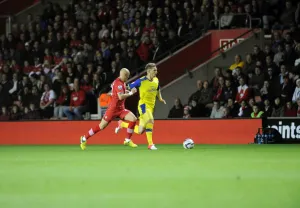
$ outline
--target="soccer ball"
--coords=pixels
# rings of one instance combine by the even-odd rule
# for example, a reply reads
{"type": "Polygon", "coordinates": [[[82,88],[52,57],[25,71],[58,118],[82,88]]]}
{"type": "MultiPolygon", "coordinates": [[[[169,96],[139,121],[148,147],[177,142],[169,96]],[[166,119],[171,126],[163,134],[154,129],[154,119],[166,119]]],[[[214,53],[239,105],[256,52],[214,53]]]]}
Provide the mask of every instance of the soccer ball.
{"type": "Polygon", "coordinates": [[[186,139],[185,139],[183,143],[183,147],[186,149],[193,149],[194,147],[194,141],[192,139],[188,138],[186,139]]]}

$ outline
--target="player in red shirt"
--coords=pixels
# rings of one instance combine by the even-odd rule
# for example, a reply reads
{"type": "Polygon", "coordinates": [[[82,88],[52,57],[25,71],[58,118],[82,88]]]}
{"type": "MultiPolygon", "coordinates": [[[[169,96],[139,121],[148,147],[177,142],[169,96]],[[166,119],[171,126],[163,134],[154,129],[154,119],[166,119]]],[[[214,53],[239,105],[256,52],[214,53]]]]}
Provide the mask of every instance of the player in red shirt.
{"type": "Polygon", "coordinates": [[[129,70],[125,68],[121,69],[119,77],[111,84],[112,90],[112,98],[108,108],[104,116],[99,125],[89,130],[88,133],[80,138],[80,146],[82,150],[86,149],[87,140],[92,136],[98,132],[105,129],[112,120],[117,117],[130,123],[129,124],[127,130],[127,136],[123,144],[132,147],[137,147],[137,145],[132,142],[131,137],[133,133],[137,118],[132,112],[126,109],[124,103],[125,103],[125,99],[131,96],[138,91],[134,88],[129,92],[126,91],[126,82],[129,78],[130,74],[129,70]]]}

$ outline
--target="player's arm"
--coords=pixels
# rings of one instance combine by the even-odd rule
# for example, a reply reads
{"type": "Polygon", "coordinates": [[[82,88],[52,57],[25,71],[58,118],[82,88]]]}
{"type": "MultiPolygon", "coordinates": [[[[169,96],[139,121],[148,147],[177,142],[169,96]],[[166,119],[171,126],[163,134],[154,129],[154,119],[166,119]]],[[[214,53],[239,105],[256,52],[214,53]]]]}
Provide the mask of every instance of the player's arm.
{"type": "Polygon", "coordinates": [[[127,90],[125,88],[125,93],[120,93],[119,91],[118,96],[119,100],[122,100],[127,98],[131,96],[137,92],[137,88],[140,87],[141,83],[140,79],[137,79],[137,80],[129,84],[128,83],[127,90]]]}
{"type": "Polygon", "coordinates": [[[117,93],[119,100],[123,100],[131,96],[137,92],[136,88],[132,88],[131,91],[130,91],[127,93],[118,92],[118,95],[117,93]]]}
{"type": "Polygon", "coordinates": [[[159,86],[157,96],[159,100],[160,101],[164,103],[165,105],[166,103],[166,102],[162,97],[160,88],[159,86]]]}
{"type": "Polygon", "coordinates": [[[138,89],[141,85],[141,81],[142,80],[138,79],[137,80],[129,84],[128,84],[127,88],[129,89],[127,90],[130,90],[134,88],[138,89]]]}

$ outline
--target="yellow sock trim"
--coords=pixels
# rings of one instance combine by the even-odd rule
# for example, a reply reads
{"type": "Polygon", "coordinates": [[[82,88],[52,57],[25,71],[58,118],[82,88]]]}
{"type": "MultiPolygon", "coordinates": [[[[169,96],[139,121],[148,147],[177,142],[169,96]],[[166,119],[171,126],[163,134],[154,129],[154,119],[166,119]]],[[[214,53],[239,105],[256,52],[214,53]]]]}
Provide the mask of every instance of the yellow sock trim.
{"type": "Polygon", "coordinates": [[[140,126],[136,125],[135,124],[134,133],[139,134],[139,127],[140,126]]]}
{"type": "Polygon", "coordinates": [[[124,128],[128,128],[129,124],[129,123],[122,121],[121,123],[121,127],[124,128]]]}

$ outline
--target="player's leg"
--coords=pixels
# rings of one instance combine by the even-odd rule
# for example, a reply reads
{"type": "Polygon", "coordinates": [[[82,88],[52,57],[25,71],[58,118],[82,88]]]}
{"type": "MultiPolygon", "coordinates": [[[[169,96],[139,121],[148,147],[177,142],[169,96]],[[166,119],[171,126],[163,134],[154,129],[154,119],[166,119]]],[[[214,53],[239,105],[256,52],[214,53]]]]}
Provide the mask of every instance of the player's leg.
{"type": "MultiPolygon", "coordinates": [[[[139,134],[143,134],[145,130],[145,125],[140,122],[141,121],[141,117],[139,118],[140,120],[138,125],[137,121],[136,124],[134,128],[134,133],[139,134]]],[[[117,134],[122,128],[128,128],[129,124],[129,122],[121,120],[118,121],[118,125],[115,129],[115,133],[117,134]]]]}
{"type": "MultiPolygon", "coordinates": [[[[146,125],[145,121],[146,119],[144,118],[144,114],[146,111],[145,112],[145,107],[143,108],[142,109],[139,105],[138,109],[140,117],[139,118],[139,125],[136,125],[134,128],[134,133],[139,134],[140,134],[144,133],[145,129],[145,125],[146,125]]],[[[129,123],[126,121],[120,121],[118,122],[118,126],[115,130],[115,133],[117,133],[123,128],[128,128],[129,123]]]]}
{"type": "Polygon", "coordinates": [[[105,129],[113,118],[114,118],[114,112],[110,111],[107,111],[104,116],[100,123],[101,124],[99,124],[93,128],[90,129],[85,135],[80,137],[80,146],[82,150],[85,150],[86,148],[87,140],[94,135],[100,131],[105,129]]]}
{"type": "Polygon", "coordinates": [[[157,150],[157,149],[153,143],[153,134],[154,118],[151,110],[147,110],[145,114],[146,115],[145,117],[147,118],[146,121],[147,122],[145,128],[146,126],[146,134],[148,145],[148,149],[151,150],[157,150]]]}
{"type": "Polygon", "coordinates": [[[127,131],[127,135],[124,142],[124,145],[127,145],[131,147],[137,147],[137,145],[133,143],[133,141],[131,139],[136,123],[137,118],[136,117],[132,112],[128,110],[124,110],[120,115],[120,118],[128,123],[127,131]]]}

